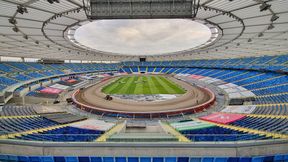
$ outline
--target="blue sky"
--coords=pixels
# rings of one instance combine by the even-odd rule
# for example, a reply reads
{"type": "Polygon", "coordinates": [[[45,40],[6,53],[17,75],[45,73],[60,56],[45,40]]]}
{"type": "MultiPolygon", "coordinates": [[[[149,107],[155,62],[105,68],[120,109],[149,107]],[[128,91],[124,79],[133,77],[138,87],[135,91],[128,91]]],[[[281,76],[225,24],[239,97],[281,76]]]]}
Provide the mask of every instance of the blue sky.
{"type": "Polygon", "coordinates": [[[209,28],[202,24],[186,19],[144,19],[142,20],[101,20],[92,22],[84,25],[77,29],[75,33],[75,39],[79,42],[84,45],[101,51],[119,53],[131,55],[147,55],[162,54],[184,50],[197,46],[207,41],[211,35],[209,28]]]}

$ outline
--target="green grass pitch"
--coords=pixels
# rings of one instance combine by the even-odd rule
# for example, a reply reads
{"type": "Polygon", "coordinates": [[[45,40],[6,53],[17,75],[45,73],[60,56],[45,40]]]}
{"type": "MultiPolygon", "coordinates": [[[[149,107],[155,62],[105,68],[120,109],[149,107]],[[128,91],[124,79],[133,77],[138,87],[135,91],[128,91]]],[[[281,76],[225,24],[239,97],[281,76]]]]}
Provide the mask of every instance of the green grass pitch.
{"type": "Polygon", "coordinates": [[[103,86],[102,92],[106,93],[107,94],[183,94],[186,92],[183,88],[172,81],[162,76],[126,76],[120,78],[104,87],[103,86]]]}

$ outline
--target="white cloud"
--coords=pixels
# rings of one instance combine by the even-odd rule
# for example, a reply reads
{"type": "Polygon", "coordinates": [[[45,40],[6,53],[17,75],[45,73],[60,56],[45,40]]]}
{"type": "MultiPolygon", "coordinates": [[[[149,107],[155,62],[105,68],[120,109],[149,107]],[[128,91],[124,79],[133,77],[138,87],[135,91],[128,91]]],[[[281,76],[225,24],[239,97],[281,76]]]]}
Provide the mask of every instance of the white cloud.
{"type": "Polygon", "coordinates": [[[209,28],[202,24],[186,19],[146,19],[144,20],[100,20],[89,23],[77,29],[75,35],[75,39],[82,44],[100,51],[110,52],[134,55],[147,55],[162,54],[184,50],[195,47],[207,41],[211,35],[209,28]]]}

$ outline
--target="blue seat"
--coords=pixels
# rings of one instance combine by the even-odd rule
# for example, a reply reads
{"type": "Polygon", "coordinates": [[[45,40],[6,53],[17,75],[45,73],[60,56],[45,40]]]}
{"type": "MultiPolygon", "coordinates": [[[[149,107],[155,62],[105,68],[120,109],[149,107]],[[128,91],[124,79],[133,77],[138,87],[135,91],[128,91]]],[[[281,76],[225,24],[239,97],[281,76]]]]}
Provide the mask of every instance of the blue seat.
{"type": "Polygon", "coordinates": [[[61,156],[55,156],[54,158],[54,162],[65,162],[65,157],[61,156]]]}
{"type": "MultiPolygon", "coordinates": [[[[166,157],[165,160],[165,162],[177,162],[177,161],[176,157],[166,157]]],[[[189,161],[189,158],[188,159],[189,161]]]]}
{"type": "Polygon", "coordinates": [[[212,157],[203,157],[202,160],[202,162],[213,162],[214,160],[214,158],[212,157]]]}
{"type": "Polygon", "coordinates": [[[54,158],[51,156],[45,156],[41,157],[41,162],[54,162],[54,158]]]}
{"type": "Polygon", "coordinates": [[[191,162],[201,162],[202,159],[199,157],[194,157],[192,158],[191,156],[190,161],[191,162]]]}
{"type": "Polygon", "coordinates": [[[126,157],[116,157],[115,160],[115,162],[126,162],[126,157]]]}
{"type": "Polygon", "coordinates": [[[100,157],[90,157],[90,162],[102,162],[102,158],[100,157]]]}
{"type": "Polygon", "coordinates": [[[151,158],[149,157],[140,157],[140,162],[151,162],[151,158]]]}
{"type": "Polygon", "coordinates": [[[18,161],[18,157],[14,155],[8,155],[8,159],[6,160],[11,161],[18,161]]]}
{"type": "MultiPolygon", "coordinates": [[[[30,160],[28,156],[18,156],[18,161],[21,162],[30,162],[30,160]]],[[[1,159],[0,158],[0,160],[1,160],[1,159]]]]}
{"type": "Polygon", "coordinates": [[[78,156],[78,161],[81,162],[90,162],[90,158],[86,156],[80,156],[79,158],[78,156]]]}
{"type": "Polygon", "coordinates": [[[138,162],[139,161],[138,157],[128,157],[128,162],[138,162]]]}
{"type": "Polygon", "coordinates": [[[251,158],[247,157],[240,157],[239,160],[239,162],[251,162],[251,158]]]}
{"type": "Polygon", "coordinates": [[[103,162],[114,162],[114,158],[112,157],[103,157],[103,162]]]}
{"type": "Polygon", "coordinates": [[[0,153],[0,159],[1,161],[8,160],[8,155],[1,155],[0,153]]]}
{"type": "MultiPolygon", "coordinates": [[[[189,157],[178,157],[177,160],[177,162],[189,162],[189,157]]],[[[167,162],[166,160],[165,162],[167,162]]]]}
{"type": "Polygon", "coordinates": [[[164,162],[164,158],[162,157],[153,157],[152,160],[152,162],[164,162]]]}
{"type": "Polygon", "coordinates": [[[29,157],[30,161],[31,162],[41,162],[41,158],[38,156],[31,156],[29,157]]]}
{"type": "Polygon", "coordinates": [[[214,162],[227,162],[228,160],[228,158],[224,157],[215,157],[214,162]]]}
{"type": "Polygon", "coordinates": [[[264,157],[253,157],[251,160],[251,162],[264,162],[264,157]]]}
{"type": "Polygon", "coordinates": [[[70,157],[65,157],[66,162],[78,162],[78,158],[76,157],[68,156],[70,157]]]}

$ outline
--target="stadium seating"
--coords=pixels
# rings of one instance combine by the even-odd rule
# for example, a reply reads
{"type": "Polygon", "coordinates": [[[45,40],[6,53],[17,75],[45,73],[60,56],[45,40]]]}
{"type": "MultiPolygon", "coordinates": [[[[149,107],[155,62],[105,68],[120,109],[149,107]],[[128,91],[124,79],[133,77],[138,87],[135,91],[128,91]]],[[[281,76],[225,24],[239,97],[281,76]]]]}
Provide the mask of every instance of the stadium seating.
{"type": "Polygon", "coordinates": [[[31,73],[27,73],[27,75],[33,78],[40,78],[45,76],[37,72],[29,72],[31,73]]]}
{"type": "Polygon", "coordinates": [[[179,66],[184,67],[182,66],[191,67],[196,67],[217,68],[221,68],[242,69],[250,69],[259,70],[280,71],[287,71],[287,67],[283,64],[287,62],[288,55],[282,55],[280,56],[264,56],[260,57],[244,58],[227,59],[217,60],[199,60],[177,61],[156,61],[151,63],[135,62],[131,61],[124,64],[124,66],[171,66],[179,66]]]}
{"type": "Polygon", "coordinates": [[[34,109],[34,106],[21,106],[9,105],[5,105],[4,107],[3,105],[2,112],[1,110],[0,116],[16,116],[31,115],[35,115],[37,114],[34,109]]]}
{"type": "Polygon", "coordinates": [[[13,78],[19,81],[26,81],[31,79],[31,77],[21,74],[16,74],[18,75],[10,76],[8,77],[13,78]]]}
{"type": "Polygon", "coordinates": [[[25,140],[44,141],[48,141],[67,142],[84,142],[93,141],[99,137],[100,135],[104,133],[104,131],[94,130],[85,129],[67,126],[66,127],[50,130],[39,133],[31,134],[18,137],[16,138],[19,139],[25,140]]]}
{"type": "Polygon", "coordinates": [[[15,72],[18,70],[14,68],[3,63],[0,64],[0,69],[2,72],[11,73],[15,72]]]}
{"type": "Polygon", "coordinates": [[[252,113],[254,114],[258,114],[275,115],[288,115],[288,105],[282,104],[279,104],[275,105],[269,105],[257,106],[252,113]]]}
{"type": "Polygon", "coordinates": [[[231,125],[244,127],[247,128],[259,130],[271,132],[275,133],[288,134],[288,119],[286,118],[266,118],[248,117],[243,118],[245,119],[241,119],[232,123],[231,124],[231,125]]]}
{"type": "Polygon", "coordinates": [[[236,141],[251,140],[255,140],[268,139],[268,138],[262,135],[249,134],[235,130],[225,128],[217,127],[219,126],[214,126],[212,127],[199,129],[195,129],[191,130],[180,131],[180,133],[184,134],[186,137],[193,141],[236,141]]]}
{"type": "Polygon", "coordinates": [[[255,97],[255,101],[254,101],[251,103],[255,105],[260,104],[270,104],[283,103],[287,103],[288,101],[288,94],[284,94],[286,93],[282,94],[270,95],[260,96],[255,97]]]}
{"type": "MultiPolygon", "coordinates": [[[[238,85],[243,86],[248,89],[256,89],[266,87],[271,84],[283,84],[287,83],[287,78],[285,75],[272,72],[266,72],[239,70],[235,69],[249,69],[262,70],[266,68],[266,70],[275,71],[280,70],[278,68],[285,69],[285,65],[288,55],[283,55],[281,56],[268,56],[251,58],[239,59],[208,60],[175,61],[147,62],[126,62],[122,63],[124,66],[121,71],[130,73],[133,72],[145,71],[150,72],[158,72],[170,74],[184,73],[200,75],[212,77],[224,80],[224,81],[234,83],[238,85]],[[171,68],[171,66],[178,67],[176,66],[189,67],[184,69],[175,68],[171,68]],[[225,62],[225,68],[231,68],[229,69],[222,69],[225,62]],[[264,64],[269,63],[269,68],[264,64]],[[207,68],[209,69],[203,69],[203,67],[207,68]],[[166,66],[168,68],[162,68],[166,66]]],[[[22,73],[6,76],[0,76],[8,79],[12,78],[16,80],[7,85],[17,84],[17,82],[30,80],[30,79],[63,74],[65,70],[73,72],[83,72],[105,70],[117,70],[121,64],[81,64],[77,63],[51,64],[48,65],[35,63],[7,62],[0,64],[0,72],[5,74],[16,73],[14,72],[22,73]]],[[[0,88],[2,89],[7,84],[1,77],[0,82],[0,88]]],[[[264,94],[266,93],[258,92],[264,94]]]]}
{"type": "Polygon", "coordinates": [[[3,76],[0,76],[0,84],[5,85],[12,85],[16,83],[17,83],[17,81],[13,79],[8,78],[3,76]]]}
{"type": "Polygon", "coordinates": [[[57,125],[57,123],[49,120],[42,117],[24,117],[26,116],[19,118],[0,118],[0,126],[1,128],[0,135],[8,134],[13,133],[21,132],[31,130],[53,126],[57,125]]]}
{"type": "Polygon", "coordinates": [[[154,157],[145,156],[137,157],[139,156],[127,157],[115,157],[109,156],[111,157],[104,156],[106,157],[96,156],[41,156],[33,156],[17,155],[19,156],[11,155],[2,155],[0,156],[0,160],[5,161],[15,161],[28,162],[33,161],[50,162],[165,162],[220,162],[273,162],[271,161],[280,162],[286,162],[288,159],[288,155],[286,154],[276,154],[278,155],[274,155],[247,157],[215,157],[211,156],[197,157],[198,156],[192,157],[185,156],[183,157],[177,157],[173,156],[167,157],[160,156],[154,157]]]}
{"type": "MultiPolygon", "coordinates": [[[[287,107],[288,99],[288,77],[279,70],[287,68],[285,64],[288,60],[287,54],[282,56],[273,56],[237,59],[209,60],[168,61],[154,62],[124,62],[120,64],[76,64],[78,63],[52,64],[47,65],[35,63],[0,63],[0,69],[1,73],[0,80],[0,90],[17,83],[37,78],[64,74],[68,71],[73,72],[104,71],[109,70],[119,70],[119,72],[135,73],[142,72],[170,74],[180,74],[195,75],[214,78],[246,88],[245,90],[249,90],[255,94],[255,99],[248,103],[257,107],[251,112],[252,114],[275,115],[288,115],[287,107]],[[265,66],[267,63],[272,67],[265,66]]],[[[268,139],[262,135],[248,134],[237,130],[216,126],[207,128],[182,130],[178,131],[193,141],[230,141],[268,139]]],[[[287,126],[284,126],[288,119],[266,117],[266,118],[246,117],[230,124],[230,125],[257,130],[287,134],[287,126]]],[[[34,134],[21,137],[31,140],[46,140],[55,141],[54,137],[50,139],[45,134],[54,134],[71,131],[73,129],[68,127],[45,132],[40,134],[34,134]]],[[[28,108],[18,109],[15,107],[8,108],[4,106],[1,115],[7,116],[32,115],[36,114],[32,109],[28,108]]],[[[76,141],[88,141],[95,140],[97,137],[89,139],[85,138],[77,139],[73,137],[59,137],[59,140],[76,141]]],[[[104,116],[130,118],[130,116],[113,113],[106,113],[104,116]]],[[[29,92],[26,96],[38,96],[40,90],[45,87],[41,87],[33,91],[29,92]]],[[[71,86],[73,85],[65,80],[61,80],[58,84],[71,86]]],[[[58,116],[65,116],[65,119],[70,119],[69,115],[61,114],[55,114],[54,119],[58,116]]],[[[20,87],[15,90],[20,91],[24,87],[20,87]]],[[[60,121],[54,121],[54,124],[59,124],[60,121]]],[[[51,120],[45,119],[52,123],[51,115],[50,118],[51,120]]],[[[5,124],[7,119],[2,119],[5,124]]],[[[80,82],[76,77],[76,83],[80,82]]],[[[142,118],[140,115],[135,118],[142,118]]],[[[15,121],[22,119],[20,118],[15,121]]]]}
{"type": "Polygon", "coordinates": [[[23,71],[25,71],[36,70],[34,68],[24,63],[18,62],[7,62],[6,64],[14,67],[23,71]]]}
{"type": "Polygon", "coordinates": [[[76,72],[82,72],[103,71],[118,70],[119,66],[119,64],[81,64],[77,63],[63,64],[48,64],[50,65],[36,63],[8,62],[2,62],[4,63],[0,63],[0,74],[2,74],[0,77],[0,90],[2,90],[14,84],[24,81],[32,80],[32,79],[58,75],[65,74],[64,70],[65,71],[76,72]]]}

